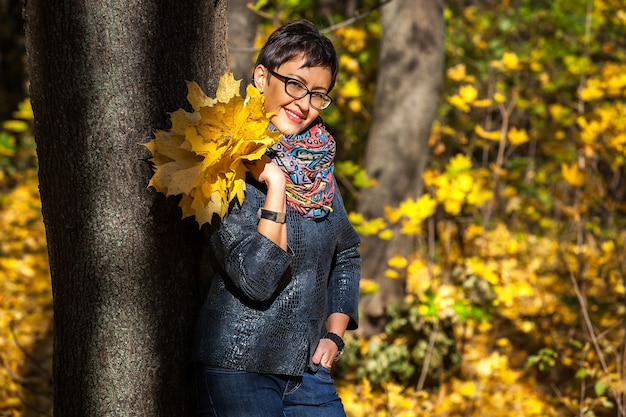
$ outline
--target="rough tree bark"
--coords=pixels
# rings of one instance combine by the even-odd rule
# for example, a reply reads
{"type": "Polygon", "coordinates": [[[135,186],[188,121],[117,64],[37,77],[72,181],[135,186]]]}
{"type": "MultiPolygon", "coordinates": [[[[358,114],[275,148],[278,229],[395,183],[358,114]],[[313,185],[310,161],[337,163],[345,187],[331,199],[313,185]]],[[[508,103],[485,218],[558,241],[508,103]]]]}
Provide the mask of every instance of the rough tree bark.
{"type": "MultiPolygon", "coordinates": [[[[432,123],[435,117],[443,77],[444,59],[444,35],[443,0],[393,0],[381,8],[382,33],[379,70],[373,118],[366,151],[365,169],[371,177],[378,181],[378,186],[361,191],[358,202],[358,209],[366,218],[383,217],[385,205],[396,206],[404,199],[418,197],[422,191],[421,175],[429,159],[428,142],[432,123]]],[[[365,335],[381,332],[383,328],[385,308],[391,303],[401,300],[404,293],[404,281],[385,278],[383,273],[387,267],[387,259],[393,255],[407,255],[414,247],[413,238],[401,235],[396,229],[393,240],[384,241],[374,237],[364,238],[362,247],[363,261],[363,277],[373,279],[381,285],[379,291],[362,299],[361,333],[365,335]]]]}
{"type": "Polygon", "coordinates": [[[151,140],[153,130],[168,127],[167,113],[185,105],[186,89],[184,80],[195,80],[210,94],[214,93],[219,76],[226,71],[226,1],[162,0],[110,1],[89,0],[47,1],[25,0],[24,9],[27,49],[40,171],[40,189],[48,244],[54,302],[54,414],[60,416],[191,416],[188,353],[199,299],[198,282],[199,233],[193,221],[181,221],[175,201],[167,201],[146,187],[152,172],[147,162],[148,151],[139,144],[151,140]]]}
{"type": "Polygon", "coordinates": [[[227,15],[228,23],[228,62],[232,73],[237,80],[242,80],[240,90],[240,95],[245,96],[245,88],[251,81],[255,54],[254,43],[258,25],[261,19],[259,15],[253,12],[248,6],[249,0],[228,0],[228,7],[227,15]]]}

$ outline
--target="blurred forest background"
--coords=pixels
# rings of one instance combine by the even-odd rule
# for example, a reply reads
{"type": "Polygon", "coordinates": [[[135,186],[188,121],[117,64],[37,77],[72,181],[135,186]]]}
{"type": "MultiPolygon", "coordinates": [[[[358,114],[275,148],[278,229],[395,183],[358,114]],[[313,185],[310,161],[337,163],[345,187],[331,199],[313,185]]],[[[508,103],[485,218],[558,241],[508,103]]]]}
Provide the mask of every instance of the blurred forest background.
{"type": "MultiPolygon", "coordinates": [[[[334,41],[340,55],[341,73],[326,120],[340,143],[337,173],[352,211],[351,218],[362,236],[392,242],[400,233],[411,245],[388,259],[380,276],[363,276],[362,289],[365,298],[389,284],[403,287],[399,300],[386,304],[383,332],[357,333],[348,337],[348,346],[334,373],[349,416],[626,416],[626,7],[621,0],[449,0],[445,2],[445,76],[425,154],[430,158],[422,176],[423,193],[385,208],[384,215],[372,219],[358,212],[359,194],[377,185],[364,169],[369,129],[376,104],[376,82],[380,69],[381,13],[387,2],[359,1],[331,2],[322,10],[312,1],[252,1],[247,11],[256,15],[258,28],[252,51],[280,24],[302,16],[313,21],[334,41]]],[[[32,129],[20,1],[0,0],[0,411],[0,416],[52,415],[52,300],[46,246],[38,188],[36,149],[32,129]]]]}

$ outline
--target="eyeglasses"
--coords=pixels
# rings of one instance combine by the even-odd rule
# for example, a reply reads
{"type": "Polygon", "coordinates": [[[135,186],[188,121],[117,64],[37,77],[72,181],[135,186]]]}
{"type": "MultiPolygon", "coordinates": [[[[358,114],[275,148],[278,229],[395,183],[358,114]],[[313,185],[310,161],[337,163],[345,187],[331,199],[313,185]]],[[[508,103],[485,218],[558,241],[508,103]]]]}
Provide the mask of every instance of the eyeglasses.
{"type": "Polygon", "coordinates": [[[269,73],[285,83],[285,92],[294,99],[299,99],[309,95],[309,102],[312,107],[318,110],[323,110],[329,107],[332,102],[332,98],[326,94],[319,92],[312,92],[299,80],[281,75],[273,71],[268,69],[269,73]]]}

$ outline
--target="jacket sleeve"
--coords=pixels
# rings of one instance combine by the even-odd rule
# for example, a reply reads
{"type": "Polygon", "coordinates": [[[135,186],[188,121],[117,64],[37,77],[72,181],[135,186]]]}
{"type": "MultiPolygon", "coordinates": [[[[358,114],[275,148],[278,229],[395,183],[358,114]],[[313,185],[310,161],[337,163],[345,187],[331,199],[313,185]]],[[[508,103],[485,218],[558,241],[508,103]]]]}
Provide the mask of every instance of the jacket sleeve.
{"type": "Polygon", "coordinates": [[[248,190],[242,207],[235,205],[225,217],[219,226],[212,231],[210,239],[211,250],[221,268],[226,272],[227,278],[243,295],[253,301],[266,301],[272,298],[284,285],[283,279],[288,279],[285,273],[288,269],[293,256],[291,250],[285,251],[269,239],[258,232],[257,227],[258,221],[256,211],[263,203],[263,193],[248,183],[248,190]]]}
{"type": "Polygon", "coordinates": [[[337,213],[340,230],[339,238],[329,278],[327,302],[327,315],[337,312],[347,314],[350,318],[347,330],[355,330],[358,326],[358,306],[360,290],[359,284],[361,273],[361,259],[358,249],[361,240],[349,220],[339,193],[337,193],[332,209],[337,213]]]}

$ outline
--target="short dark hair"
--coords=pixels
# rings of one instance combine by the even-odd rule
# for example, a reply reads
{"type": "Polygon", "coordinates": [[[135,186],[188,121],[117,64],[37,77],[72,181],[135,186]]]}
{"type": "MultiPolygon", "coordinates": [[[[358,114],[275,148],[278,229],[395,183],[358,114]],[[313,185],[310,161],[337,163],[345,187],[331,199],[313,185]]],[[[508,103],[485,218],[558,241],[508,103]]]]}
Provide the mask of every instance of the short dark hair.
{"type": "Polygon", "coordinates": [[[305,60],[304,67],[321,67],[328,68],[331,73],[331,80],[329,91],[334,87],[338,71],[338,61],[335,49],[331,41],[320,33],[312,22],[302,19],[287,23],[279,28],[270,35],[267,41],[260,51],[255,66],[262,65],[271,70],[275,70],[281,65],[303,54],[305,60]]]}

